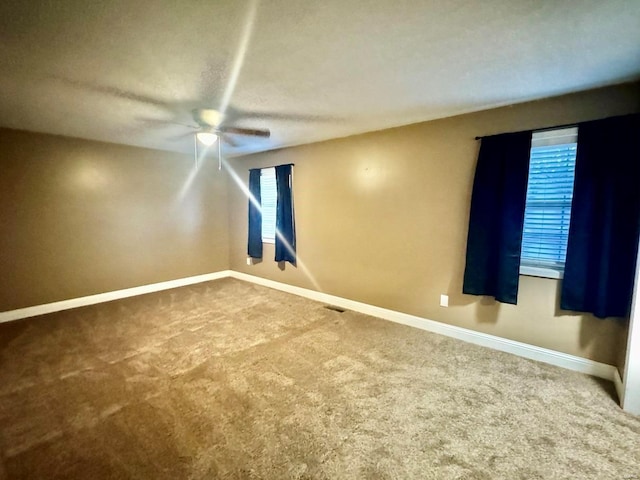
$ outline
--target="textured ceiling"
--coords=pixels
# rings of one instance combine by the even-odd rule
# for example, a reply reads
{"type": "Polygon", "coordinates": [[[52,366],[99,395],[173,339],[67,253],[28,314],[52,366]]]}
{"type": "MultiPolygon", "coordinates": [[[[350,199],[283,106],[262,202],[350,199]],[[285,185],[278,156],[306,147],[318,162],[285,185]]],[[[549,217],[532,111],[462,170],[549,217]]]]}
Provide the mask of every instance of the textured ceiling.
{"type": "Polygon", "coordinates": [[[228,155],[252,152],[349,135],[626,81],[640,77],[640,0],[448,0],[327,0],[323,1],[247,0],[160,1],[142,0],[3,0],[0,4],[0,126],[191,153],[194,138],[184,135],[190,129],[169,122],[189,124],[193,107],[210,107],[225,111],[225,125],[268,128],[273,132],[270,140],[236,137],[237,148],[225,147],[228,155]]]}

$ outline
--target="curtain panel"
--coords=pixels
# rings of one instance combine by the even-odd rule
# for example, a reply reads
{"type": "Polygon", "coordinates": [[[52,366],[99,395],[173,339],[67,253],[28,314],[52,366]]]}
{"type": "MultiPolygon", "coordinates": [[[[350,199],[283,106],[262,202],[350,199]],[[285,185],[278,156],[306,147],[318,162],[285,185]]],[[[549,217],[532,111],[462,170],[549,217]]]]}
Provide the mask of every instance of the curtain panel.
{"type": "Polygon", "coordinates": [[[261,186],[260,181],[261,173],[261,169],[251,169],[249,172],[249,190],[251,197],[248,203],[248,256],[252,258],[261,259],[263,255],[262,228],[261,197],[261,186]]]}
{"type": "Polygon", "coordinates": [[[292,164],[275,166],[277,190],[276,219],[275,258],[276,262],[286,261],[296,266],[296,240],[295,221],[292,190],[292,164]]]}
{"type": "Polygon", "coordinates": [[[575,179],[565,270],[561,293],[561,309],[592,313],[598,317],[625,317],[629,315],[633,291],[634,278],[640,228],[640,115],[635,114],[579,124],[575,179]]]}
{"type": "Polygon", "coordinates": [[[517,299],[521,248],[532,131],[496,135],[483,138],[477,162],[472,194],[463,289],[464,294],[491,296],[502,303],[517,304],[517,299]]]}

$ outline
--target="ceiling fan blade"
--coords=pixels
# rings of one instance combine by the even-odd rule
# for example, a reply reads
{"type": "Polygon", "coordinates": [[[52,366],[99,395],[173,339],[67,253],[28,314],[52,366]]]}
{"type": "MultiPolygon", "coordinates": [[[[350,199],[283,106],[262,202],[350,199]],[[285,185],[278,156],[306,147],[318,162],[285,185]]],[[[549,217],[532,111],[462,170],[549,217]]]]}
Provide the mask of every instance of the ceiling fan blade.
{"type": "Polygon", "coordinates": [[[177,122],[168,122],[174,125],[184,126],[185,127],[196,130],[198,130],[202,127],[198,126],[189,124],[185,124],[177,122]]]}
{"type": "Polygon", "coordinates": [[[186,132],[181,134],[165,138],[170,141],[177,141],[181,140],[190,136],[192,136],[195,134],[192,132],[186,132]]]}
{"type": "Polygon", "coordinates": [[[232,127],[222,126],[224,127],[219,127],[219,131],[223,133],[228,133],[241,135],[262,137],[265,138],[270,138],[270,131],[267,129],[252,129],[236,127],[232,127]]]}
{"type": "Polygon", "coordinates": [[[229,145],[230,146],[235,148],[239,146],[239,145],[236,141],[229,137],[225,135],[220,136],[220,137],[224,143],[229,145]]]}
{"type": "Polygon", "coordinates": [[[237,119],[253,119],[265,121],[270,121],[274,120],[281,121],[304,122],[331,123],[336,123],[345,122],[344,118],[331,115],[306,114],[291,112],[270,112],[243,110],[235,108],[233,109],[230,108],[227,116],[231,122],[237,119]]]}
{"type": "Polygon", "coordinates": [[[143,118],[139,117],[135,120],[142,124],[151,127],[171,127],[176,125],[185,127],[198,130],[201,127],[194,125],[186,124],[169,120],[158,119],[150,118],[143,118]]]}
{"type": "Polygon", "coordinates": [[[140,93],[126,90],[113,86],[97,83],[79,80],[58,76],[54,76],[51,78],[69,86],[78,89],[86,90],[123,99],[159,107],[165,110],[170,110],[170,104],[164,100],[140,93]]]}

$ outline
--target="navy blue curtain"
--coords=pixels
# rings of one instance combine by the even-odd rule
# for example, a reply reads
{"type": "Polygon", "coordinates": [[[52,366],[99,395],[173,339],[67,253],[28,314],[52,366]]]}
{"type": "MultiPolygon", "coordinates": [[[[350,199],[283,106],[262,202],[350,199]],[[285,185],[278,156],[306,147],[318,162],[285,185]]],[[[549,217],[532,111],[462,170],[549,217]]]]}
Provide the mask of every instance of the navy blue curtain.
{"type": "Polygon", "coordinates": [[[613,316],[622,317],[629,315],[632,296],[640,226],[640,115],[636,114],[579,124],[574,190],[564,276],[561,293],[561,308],[567,310],[590,312],[601,318],[613,316]]]}
{"type": "Polygon", "coordinates": [[[276,219],[275,261],[287,261],[296,266],[296,244],[295,223],[292,192],[292,164],[276,166],[275,169],[277,192],[276,219]]]}
{"type": "Polygon", "coordinates": [[[248,205],[248,256],[254,258],[262,258],[263,254],[262,229],[262,214],[259,206],[261,203],[261,187],[260,183],[261,169],[253,169],[249,171],[249,192],[258,204],[256,206],[250,199],[248,205]]]}
{"type": "Polygon", "coordinates": [[[483,138],[477,163],[472,194],[463,289],[466,294],[494,296],[497,301],[516,305],[517,301],[521,249],[532,131],[497,135],[483,138]]]}

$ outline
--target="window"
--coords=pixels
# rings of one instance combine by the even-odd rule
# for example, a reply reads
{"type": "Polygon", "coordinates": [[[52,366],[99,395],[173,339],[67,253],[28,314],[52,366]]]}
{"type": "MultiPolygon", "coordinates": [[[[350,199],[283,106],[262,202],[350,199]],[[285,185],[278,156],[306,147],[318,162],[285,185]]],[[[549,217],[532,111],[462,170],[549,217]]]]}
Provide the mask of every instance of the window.
{"type": "Polygon", "coordinates": [[[533,133],[525,211],[521,256],[520,274],[556,278],[562,278],[566,254],[574,180],[577,145],[577,127],[533,133]]]}
{"type": "Polygon", "coordinates": [[[276,183],[275,168],[265,168],[261,170],[260,182],[261,194],[262,218],[262,241],[266,243],[275,243],[276,213],[277,185],[276,183]]]}

